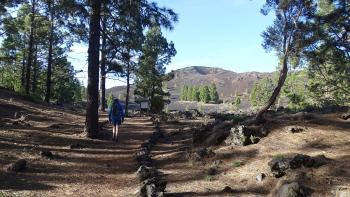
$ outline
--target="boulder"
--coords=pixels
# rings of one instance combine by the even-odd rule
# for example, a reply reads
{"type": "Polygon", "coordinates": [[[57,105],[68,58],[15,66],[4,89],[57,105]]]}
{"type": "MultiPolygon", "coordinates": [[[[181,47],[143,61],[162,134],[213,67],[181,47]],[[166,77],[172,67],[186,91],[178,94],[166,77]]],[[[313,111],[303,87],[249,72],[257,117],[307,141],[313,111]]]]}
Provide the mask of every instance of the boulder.
{"type": "Polygon", "coordinates": [[[277,191],[276,194],[276,196],[281,197],[305,197],[307,196],[304,188],[297,182],[294,182],[290,183],[286,183],[282,185],[281,186],[277,191]]]}
{"type": "Polygon", "coordinates": [[[289,159],[282,157],[277,157],[273,159],[267,164],[270,166],[270,169],[273,174],[276,178],[279,178],[285,175],[286,174],[286,170],[288,170],[290,166],[289,163],[289,159]]]}
{"type": "Polygon", "coordinates": [[[158,176],[158,172],[157,171],[154,167],[150,167],[143,165],[141,165],[137,171],[136,173],[139,178],[140,181],[144,181],[145,180],[153,177],[158,176]]]}
{"type": "Polygon", "coordinates": [[[261,138],[266,136],[267,134],[267,129],[263,127],[253,127],[251,126],[249,127],[242,125],[231,128],[230,133],[226,140],[225,139],[225,144],[228,145],[247,146],[245,145],[255,144],[259,142],[261,138]]]}
{"type": "Polygon", "coordinates": [[[19,160],[18,160],[15,162],[11,164],[7,167],[7,171],[12,172],[17,172],[24,171],[26,169],[27,165],[27,161],[25,159],[21,159],[19,160]]]}
{"type": "Polygon", "coordinates": [[[279,178],[285,175],[287,170],[290,169],[295,169],[300,168],[303,166],[309,168],[317,168],[328,163],[329,159],[327,159],[324,155],[320,155],[315,157],[311,157],[307,155],[299,154],[298,154],[291,158],[277,157],[271,160],[268,164],[270,167],[271,171],[276,178],[279,178]]]}
{"type": "Polygon", "coordinates": [[[299,168],[304,165],[308,163],[311,158],[310,156],[301,154],[298,154],[289,162],[290,166],[291,169],[295,169],[299,168]]]}
{"type": "Polygon", "coordinates": [[[138,192],[138,196],[143,197],[160,197],[164,196],[164,192],[166,187],[166,181],[162,180],[157,177],[153,177],[145,180],[142,182],[141,183],[140,191],[138,192]]]}

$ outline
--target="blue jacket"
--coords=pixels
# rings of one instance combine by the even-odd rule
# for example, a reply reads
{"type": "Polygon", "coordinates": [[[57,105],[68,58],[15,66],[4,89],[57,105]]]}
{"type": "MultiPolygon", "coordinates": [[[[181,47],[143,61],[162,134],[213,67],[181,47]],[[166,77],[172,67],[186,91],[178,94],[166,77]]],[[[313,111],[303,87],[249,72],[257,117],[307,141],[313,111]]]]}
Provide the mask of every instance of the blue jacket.
{"type": "Polygon", "coordinates": [[[119,126],[121,124],[124,119],[125,113],[124,115],[124,110],[122,106],[119,102],[116,102],[114,106],[112,105],[110,106],[109,111],[109,121],[113,122],[115,124],[116,122],[119,126]],[[113,115],[112,112],[112,107],[117,107],[119,110],[119,115],[113,115]]]}

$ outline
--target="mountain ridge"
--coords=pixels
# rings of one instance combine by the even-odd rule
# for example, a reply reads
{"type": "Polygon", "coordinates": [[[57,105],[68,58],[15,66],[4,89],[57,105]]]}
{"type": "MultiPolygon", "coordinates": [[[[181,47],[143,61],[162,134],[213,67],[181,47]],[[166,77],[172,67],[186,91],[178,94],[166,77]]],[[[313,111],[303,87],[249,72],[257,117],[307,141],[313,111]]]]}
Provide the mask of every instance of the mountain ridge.
{"type": "MultiPolygon", "coordinates": [[[[174,78],[166,83],[168,89],[171,95],[171,101],[178,101],[180,97],[181,89],[184,85],[191,86],[195,86],[210,85],[211,83],[215,83],[217,87],[220,99],[225,102],[233,102],[235,95],[245,96],[249,93],[254,83],[261,79],[265,77],[271,77],[273,73],[263,72],[255,72],[257,71],[239,73],[218,67],[194,66],[191,66],[171,71],[174,73],[174,78]]],[[[124,98],[123,94],[125,94],[126,86],[117,86],[106,90],[107,95],[108,94],[113,91],[113,95],[122,99],[124,98]]],[[[132,86],[130,91],[132,95],[131,96],[133,99],[133,94],[134,86],[132,86]]]]}

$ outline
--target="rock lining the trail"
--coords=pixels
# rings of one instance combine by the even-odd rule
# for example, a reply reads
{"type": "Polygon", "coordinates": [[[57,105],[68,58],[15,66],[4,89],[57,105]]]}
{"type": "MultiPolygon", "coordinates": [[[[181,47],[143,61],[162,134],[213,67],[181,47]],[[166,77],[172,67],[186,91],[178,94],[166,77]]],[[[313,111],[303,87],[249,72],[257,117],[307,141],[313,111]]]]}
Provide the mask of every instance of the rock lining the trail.
{"type": "Polygon", "coordinates": [[[44,150],[40,151],[41,158],[42,157],[44,157],[49,159],[53,159],[54,156],[51,151],[47,150],[44,150]]]}
{"type": "Polygon", "coordinates": [[[7,167],[7,171],[10,172],[19,172],[24,171],[27,167],[27,161],[25,159],[22,159],[18,160],[16,162],[12,163],[7,167]]]}
{"type": "Polygon", "coordinates": [[[302,154],[298,154],[293,157],[294,158],[282,157],[277,157],[271,160],[268,164],[273,175],[277,178],[284,176],[287,172],[289,170],[297,169],[302,167],[303,166],[307,168],[317,168],[328,163],[329,161],[330,160],[323,155],[321,155],[313,157],[306,155],[302,154]]]}
{"type": "Polygon", "coordinates": [[[146,197],[159,197],[164,196],[165,189],[167,184],[165,180],[161,178],[160,173],[155,167],[150,154],[153,147],[157,143],[160,138],[164,137],[164,133],[161,131],[159,123],[160,119],[156,117],[152,117],[153,124],[155,125],[155,130],[152,134],[147,141],[141,144],[141,149],[135,153],[135,157],[138,162],[138,169],[136,173],[139,179],[140,183],[140,187],[137,192],[135,196],[146,197]]]}

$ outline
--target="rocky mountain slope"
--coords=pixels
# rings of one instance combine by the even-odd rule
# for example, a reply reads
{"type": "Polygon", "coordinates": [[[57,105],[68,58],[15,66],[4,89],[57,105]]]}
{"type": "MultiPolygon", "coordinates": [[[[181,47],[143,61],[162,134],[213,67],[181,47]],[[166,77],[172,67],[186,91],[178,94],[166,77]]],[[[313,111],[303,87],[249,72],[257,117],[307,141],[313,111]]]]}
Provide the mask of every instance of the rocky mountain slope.
{"type": "MultiPolygon", "coordinates": [[[[179,100],[181,89],[184,85],[193,86],[210,85],[211,83],[215,83],[217,87],[219,93],[220,99],[226,102],[232,101],[235,95],[243,95],[249,93],[254,83],[260,79],[267,76],[272,76],[272,73],[247,72],[243,73],[237,73],[219,68],[197,66],[193,66],[189,67],[183,68],[174,71],[174,78],[166,83],[171,95],[171,99],[176,101],[179,100]]],[[[116,96],[123,99],[125,92],[125,86],[119,86],[106,90],[108,95],[111,91],[116,96]]],[[[133,86],[131,91],[133,93],[133,86]]]]}

